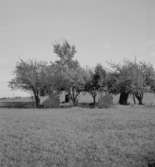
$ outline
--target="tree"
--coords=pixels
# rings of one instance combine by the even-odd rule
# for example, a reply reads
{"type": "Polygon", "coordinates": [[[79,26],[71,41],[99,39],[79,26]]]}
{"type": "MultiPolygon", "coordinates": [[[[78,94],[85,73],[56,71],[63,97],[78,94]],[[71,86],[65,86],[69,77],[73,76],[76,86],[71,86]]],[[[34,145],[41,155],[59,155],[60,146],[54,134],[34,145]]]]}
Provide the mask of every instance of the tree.
{"type": "Polygon", "coordinates": [[[119,76],[118,73],[114,72],[108,72],[106,76],[106,84],[108,93],[113,94],[119,94],[120,90],[119,89],[119,85],[118,87],[119,79],[118,81],[119,76]]]}
{"type": "Polygon", "coordinates": [[[131,95],[132,93],[133,97],[138,97],[137,100],[138,98],[140,105],[142,102],[142,100],[143,96],[137,96],[136,91],[139,89],[143,90],[143,75],[139,65],[136,63],[131,62],[127,61],[126,61],[122,67],[120,68],[119,79],[119,84],[118,84],[120,92],[120,96],[119,103],[122,104],[126,105],[130,93],[131,95]]]}
{"type": "Polygon", "coordinates": [[[152,80],[153,82],[155,78],[155,71],[153,66],[151,65],[153,64],[147,64],[144,62],[140,62],[141,66],[141,69],[143,73],[144,78],[144,82],[145,86],[149,86],[149,88],[152,84],[152,80]]]}
{"type": "Polygon", "coordinates": [[[93,73],[91,70],[90,74],[90,78],[89,81],[86,82],[85,86],[85,90],[90,93],[93,99],[93,104],[96,105],[96,99],[98,91],[102,91],[100,90],[103,89],[105,86],[106,71],[103,69],[102,65],[98,64],[97,64],[95,68],[95,70],[93,73]]]}
{"type": "Polygon", "coordinates": [[[145,81],[146,87],[150,88],[151,91],[155,92],[155,70],[151,64],[142,63],[144,64],[142,64],[143,68],[143,72],[145,77],[145,81]]]}
{"type": "Polygon", "coordinates": [[[101,64],[97,64],[95,68],[94,78],[97,82],[97,83],[100,87],[104,87],[106,84],[106,72],[104,68],[103,68],[101,64]]]}
{"type": "Polygon", "coordinates": [[[41,91],[45,85],[43,82],[46,80],[42,78],[45,77],[44,68],[46,67],[46,63],[44,62],[38,62],[30,60],[29,62],[23,61],[25,60],[19,60],[21,61],[17,62],[16,68],[14,73],[15,75],[14,79],[13,79],[9,82],[9,86],[12,88],[16,88],[26,90],[24,91],[29,91],[33,92],[36,107],[39,107],[40,101],[40,93],[41,91]]]}
{"type": "Polygon", "coordinates": [[[125,61],[123,65],[117,65],[113,64],[112,67],[114,69],[114,73],[117,74],[117,78],[115,84],[116,90],[117,88],[117,93],[120,93],[120,96],[119,103],[124,105],[128,104],[127,101],[130,94],[134,95],[133,96],[134,104],[135,102],[135,96],[140,104],[142,104],[143,99],[144,89],[147,83],[148,78],[148,74],[144,74],[147,72],[148,68],[148,66],[147,65],[140,62],[138,64],[137,62],[125,61]]]}
{"type": "Polygon", "coordinates": [[[74,45],[70,45],[67,41],[65,41],[61,44],[62,43],[57,43],[53,45],[53,49],[55,54],[58,56],[59,60],[56,61],[56,64],[62,66],[63,68],[68,67],[69,69],[73,69],[77,67],[78,65],[79,67],[79,65],[78,61],[73,59],[76,53],[77,52],[75,47],[74,45]]]}
{"type": "Polygon", "coordinates": [[[78,68],[77,68],[73,70],[68,71],[69,78],[68,82],[70,83],[69,94],[72,101],[74,105],[77,105],[78,103],[78,97],[81,91],[83,91],[84,86],[89,77],[89,75],[86,70],[80,67],[78,68]]]}
{"type": "Polygon", "coordinates": [[[69,93],[68,94],[74,105],[77,105],[78,101],[77,98],[81,91],[81,89],[85,83],[86,77],[87,79],[87,74],[83,68],[82,68],[77,60],[74,60],[74,56],[76,52],[75,46],[74,45],[70,45],[67,41],[64,41],[62,44],[58,43],[53,46],[54,48],[54,52],[58,57],[59,58],[55,63],[56,73],[56,77],[59,82],[57,82],[57,89],[61,91],[62,90],[64,90],[69,93]]]}

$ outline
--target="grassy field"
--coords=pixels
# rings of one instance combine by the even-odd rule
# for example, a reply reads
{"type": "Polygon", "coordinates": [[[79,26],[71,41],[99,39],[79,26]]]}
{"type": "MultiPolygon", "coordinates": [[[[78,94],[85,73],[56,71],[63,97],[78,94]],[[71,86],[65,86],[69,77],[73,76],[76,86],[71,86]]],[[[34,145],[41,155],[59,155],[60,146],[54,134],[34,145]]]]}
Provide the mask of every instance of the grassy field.
{"type": "Polygon", "coordinates": [[[147,167],[148,162],[155,160],[155,107],[137,106],[123,106],[115,105],[109,109],[90,109],[77,107],[65,109],[6,109],[0,108],[0,167],[147,167]]]}

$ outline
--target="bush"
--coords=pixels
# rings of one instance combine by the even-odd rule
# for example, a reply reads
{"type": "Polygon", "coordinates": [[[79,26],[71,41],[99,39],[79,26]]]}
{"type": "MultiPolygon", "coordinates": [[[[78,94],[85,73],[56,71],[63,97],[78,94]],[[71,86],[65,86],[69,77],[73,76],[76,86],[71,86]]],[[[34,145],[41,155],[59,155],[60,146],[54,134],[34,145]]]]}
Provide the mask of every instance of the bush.
{"type": "Polygon", "coordinates": [[[108,94],[109,95],[101,95],[99,98],[98,103],[98,107],[101,108],[108,108],[112,106],[113,104],[113,99],[112,95],[108,94]]]}

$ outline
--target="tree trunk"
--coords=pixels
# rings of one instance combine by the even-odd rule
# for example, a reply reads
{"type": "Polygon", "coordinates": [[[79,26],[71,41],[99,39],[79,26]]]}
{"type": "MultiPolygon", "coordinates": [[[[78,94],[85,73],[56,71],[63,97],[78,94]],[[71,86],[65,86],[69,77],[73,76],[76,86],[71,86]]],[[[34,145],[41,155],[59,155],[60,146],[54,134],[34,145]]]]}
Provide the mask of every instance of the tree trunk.
{"type": "Polygon", "coordinates": [[[143,105],[143,98],[144,92],[142,91],[141,91],[137,92],[137,94],[135,96],[137,99],[139,103],[139,105],[143,105]]]}
{"type": "Polygon", "coordinates": [[[142,99],[139,100],[139,105],[143,105],[142,99]]]}
{"type": "Polygon", "coordinates": [[[129,93],[123,92],[120,93],[119,104],[123,105],[127,105],[129,103],[127,102],[128,100],[129,93]]]}
{"type": "Polygon", "coordinates": [[[40,104],[40,99],[38,95],[33,96],[35,97],[35,104],[36,108],[39,108],[40,104]]]}
{"type": "Polygon", "coordinates": [[[70,100],[70,96],[71,95],[67,94],[65,96],[65,101],[67,104],[70,100]]]}
{"type": "Polygon", "coordinates": [[[40,104],[40,100],[38,92],[33,88],[32,88],[34,96],[35,102],[35,107],[38,108],[39,108],[40,104]]]}
{"type": "Polygon", "coordinates": [[[136,103],[136,98],[134,94],[132,95],[133,97],[133,101],[135,105],[136,103]]]}
{"type": "Polygon", "coordinates": [[[139,105],[143,105],[143,96],[138,96],[140,97],[137,97],[139,104],[139,105]]]}
{"type": "Polygon", "coordinates": [[[74,106],[78,105],[78,102],[77,98],[74,97],[72,100],[74,106]]]}
{"type": "Polygon", "coordinates": [[[73,104],[75,107],[78,103],[78,98],[79,92],[75,89],[77,88],[73,87],[70,89],[70,93],[69,93],[73,104]]]}
{"type": "Polygon", "coordinates": [[[93,99],[93,104],[95,107],[96,103],[96,100],[97,92],[94,90],[93,90],[89,92],[91,95],[93,99]]]}
{"type": "Polygon", "coordinates": [[[94,95],[93,98],[93,103],[95,107],[96,104],[96,95],[94,95]]]}

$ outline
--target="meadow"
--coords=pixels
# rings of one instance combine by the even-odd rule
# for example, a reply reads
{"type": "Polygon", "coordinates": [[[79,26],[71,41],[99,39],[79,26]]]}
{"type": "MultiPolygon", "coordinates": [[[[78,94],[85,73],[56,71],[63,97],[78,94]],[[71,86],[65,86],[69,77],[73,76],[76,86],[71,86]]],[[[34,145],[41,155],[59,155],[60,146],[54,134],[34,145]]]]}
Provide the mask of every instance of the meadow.
{"type": "Polygon", "coordinates": [[[49,109],[14,109],[0,108],[0,167],[147,167],[149,163],[155,161],[155,107],[146,105],[142,106],[134,105],[125,106],[115,105],[108,109],[87,108],[73,107],[69,108],[49,109]]]}

